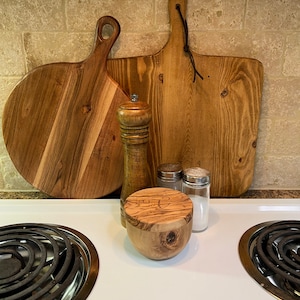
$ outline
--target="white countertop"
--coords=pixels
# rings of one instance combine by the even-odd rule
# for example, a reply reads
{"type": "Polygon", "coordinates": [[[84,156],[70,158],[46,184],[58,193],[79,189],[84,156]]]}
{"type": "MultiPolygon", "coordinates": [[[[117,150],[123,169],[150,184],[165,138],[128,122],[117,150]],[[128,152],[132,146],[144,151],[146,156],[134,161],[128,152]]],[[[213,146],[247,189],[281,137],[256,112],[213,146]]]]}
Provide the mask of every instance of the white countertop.
{"type": "Polygon", "coordinates": [[[239,240],[243,233],[252,226],[265,221],[295,219],[300,220],[300,199],[211,199],[209,226],[206,231],[199,233],[193,233],[189,242],[184,250],[174,258],[162,261],[152,261],[142,256],[133,248],[126,234],[126,229],[120,225],[119,216],[119,199],[71,200],[41,199],[31,200],[17,200],[1,199],[0,204],[0,226],[11,224],[27,222],[37,222],[64,225],[75,229],[83,233],[95,244],[100,260],[100,268],[97,281],[88,299],[93,300],[105,299],[114,300],[156,299],[189,300],[197,299],[214,300],[218,299],[243,300],[253,299],[268,300],[274,299],[248,275],[240,262],[238,251],[239,240]]]}

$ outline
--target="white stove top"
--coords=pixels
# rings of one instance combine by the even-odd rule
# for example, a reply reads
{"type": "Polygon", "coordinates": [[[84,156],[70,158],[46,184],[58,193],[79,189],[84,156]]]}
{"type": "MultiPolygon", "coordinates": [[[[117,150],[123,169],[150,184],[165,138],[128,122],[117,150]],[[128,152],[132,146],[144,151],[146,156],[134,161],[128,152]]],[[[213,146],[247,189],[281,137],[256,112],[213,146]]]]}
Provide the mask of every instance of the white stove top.
{"type": "Polygon", "coordinates": [[[92,300],[105,299],[115,300],[156,299],[190,300],[197,299],[213,300],[217,299],[244,300],[252,299],[269,300],[275,299],[254,281],[247,273],[240,262],[238,251],[239,240],[243,233],[252,226],[265,221],[282,220],[300,220],[300,199],[211,199],[209,226],[206,231],[199,233],[193,233],[187,246],[179,255],[171,259],[162,261],[152,261],[142,256],[133,248],[126,234],[126,229],[121,226],[119,218],[119,199],[99,200],[54,200],[50,199],[26,200],[1,200],[0,202],[0,226],[11,224],[36,222],[63,225],[76,229],[88,237],[94,244],[98,252],[100,263],[100,268],[97,281],[88,299],[92,300]]]}

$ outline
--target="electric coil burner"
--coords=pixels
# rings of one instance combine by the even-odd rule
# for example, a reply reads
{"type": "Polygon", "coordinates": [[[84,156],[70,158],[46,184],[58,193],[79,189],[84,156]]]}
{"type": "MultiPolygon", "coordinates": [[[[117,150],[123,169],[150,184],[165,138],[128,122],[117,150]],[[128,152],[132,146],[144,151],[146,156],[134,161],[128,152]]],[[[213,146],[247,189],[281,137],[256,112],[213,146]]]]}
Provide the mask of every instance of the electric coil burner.
{"type": "Polygon", "coordinates": [[[43,224],[18,224],[0,227],[0,299],[12,300],[31,299],[86,299],[93,287],[98,274],[99,264],[98,256],[95,248],[88,238],[76,230],[62,226],[43,224]]]}
{"type": "Polygon", "coordinates": [[[251,228],[244,233],[240,240],[239,247],[239,253],[242,264],[248,273],[264,288],[276,297],[283,300],[291,300],[300,299],[300,221],[281,221],[277,222],[273,221],[259,224],[251,228]]]}

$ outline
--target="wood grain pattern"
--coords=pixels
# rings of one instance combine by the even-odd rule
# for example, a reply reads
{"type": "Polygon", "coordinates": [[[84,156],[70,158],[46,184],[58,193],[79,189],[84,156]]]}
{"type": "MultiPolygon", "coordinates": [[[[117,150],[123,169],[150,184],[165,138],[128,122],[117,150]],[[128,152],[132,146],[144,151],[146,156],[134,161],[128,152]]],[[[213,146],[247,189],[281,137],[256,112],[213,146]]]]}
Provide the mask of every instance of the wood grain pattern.
{"type": "Polygon", "coordinates": [[[193,83],[193,69],[188,56],[183,50],[184,44],[184,34],[182,24],[175,4],[180,4],[182,13],[186,15],[186,0],[169,0],[169,6],[171,33],[169,40],[165,47],[155,55],[108,60],[108,69],[113,78],[118,81],[126,92],[139,94],[139,99],[149,102],[152,112],[148,158],[152,176],[152,184],[155,184],[157,167],[162,163],[173,162],[180,162],[184,168],[198,166],[207,169],[211,172],[211,196],[226,197],[238,196],[247,190],[251,184],[253,178],[255,155],[263,80],[263,66],[258,60],[247,58],[200,55],[192,51],[197,70],[203,75],[204,81],[198,77],[193,83]]]}
{"type": "Polygon", "coordinates": [[[174,225],[176,228],[176,223],[179,227],[191,221],[192,216],[193,206],[192,202],[187,195],[179,191],[167,188],[159,187],[155,187],[153,188],[148,188],[135,192],[128,197],[124,206],[126,215],[126,220],[134,226],[147,231],[158,231],[174,229],[174,225]]]}
{"type": "Polygon", "coordinates": [[[58,63],[41,66],[28,73],[12,92],[5,106],[3,117],[3,133],[8,152],[13,162],[20,173],[27,181],[42,191],[54,197],[69,198],[94,198],[101,197],[112,192],[121,186],[123,178],[123,156],[119,125],[116,116],[117,109],[121,103],[129,101],[128,97],[114,80],[108,75],[106,67],[107,56],[120,31],[118,22],[110,17],[103,17],[98,22],[94,50],[86,60],[78,63],[58,63]],[[109,38],[102,38],[102,28],[108,24],[115,29],[109,38]]]}
{"type": "Polygon", "coordinates": [[[133,245],[140,253],[149,258],[157,260],[166,259],[177,255],[186,245],[191,235],[192,229],[192,225],[193,205],[191,199],[186,195],[178,191],[166,188],[148,188],[134,193],[128,197],[124,206],[126,217],[126,226],[128,235],[133,245]]]}

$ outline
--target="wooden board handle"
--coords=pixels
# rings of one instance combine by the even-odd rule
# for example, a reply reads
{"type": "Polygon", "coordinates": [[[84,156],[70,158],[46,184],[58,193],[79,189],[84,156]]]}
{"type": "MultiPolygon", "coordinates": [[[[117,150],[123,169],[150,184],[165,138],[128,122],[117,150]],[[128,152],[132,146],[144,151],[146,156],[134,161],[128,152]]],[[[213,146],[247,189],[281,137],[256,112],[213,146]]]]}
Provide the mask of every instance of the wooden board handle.
{"type": "Polygon", "coordinates": [[[96,32],[97,33],[95,37],[94,48],[91,55],[101,52],[101,56],[107,57],[113,45],[117,39],[120,33],[120,26],[117,20],[114,18],[110,16],[104,16],[99,19],[97,23],[96,32]],[[106,25],[112,26],[112,30],[108,30],[110,31],[110,36],[103,36],[103,33],[106,25]]]}
{"type": "Polygon", "coordinates": [[[171,45],[172,48],[174,43],[178,46],[184,47],[184,30],[181,18],[178,9],[179,8],[181,13],[184,19],[186,16],[186,1],[182,0],[170,0],[169,3],[169,15],[171,27],[171,33],[169,39],[169,41],[167,45],[171,45]]]}

